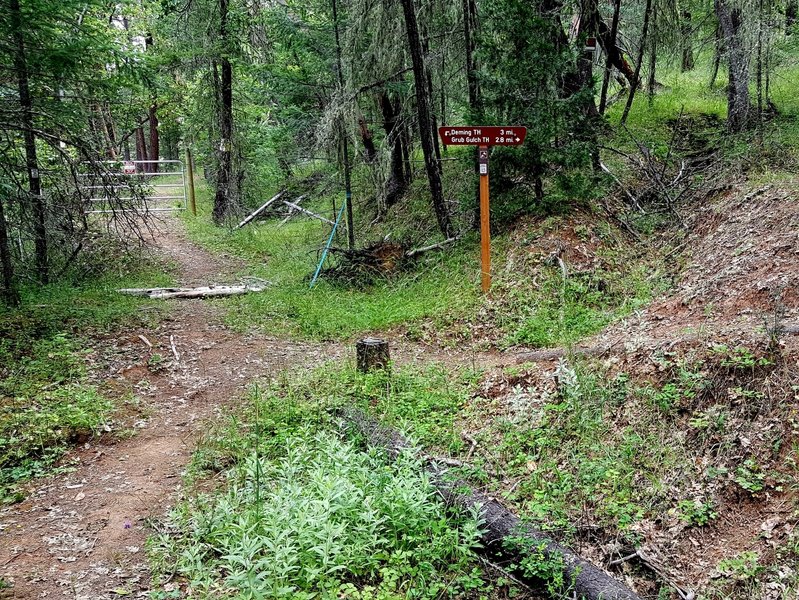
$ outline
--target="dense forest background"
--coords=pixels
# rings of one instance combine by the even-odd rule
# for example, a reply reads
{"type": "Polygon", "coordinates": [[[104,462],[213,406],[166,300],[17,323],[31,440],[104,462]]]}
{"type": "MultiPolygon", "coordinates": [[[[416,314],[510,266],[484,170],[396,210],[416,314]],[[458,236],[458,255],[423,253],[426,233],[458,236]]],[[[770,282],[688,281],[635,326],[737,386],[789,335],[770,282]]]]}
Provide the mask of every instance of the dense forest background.
{"type": "Polygon", "coordinates": [[[521,124],[530,132],[523,148],[492,151],[492,189],[498,229],[525,212],[552,213],[601,202],[632,231],[637,226],[623,213],[678,216],[679,204],[691,198],[699,180],[706,186],[724,160],[697,156],[709,147],[739,150],[753,140],[760,149],[774,143],[767,126],[778,115],[792,114],[788,92],[794,67],[796,3],[730,1],[520,2],[515,0],[400,2],[358,0],[249,2],[218,0],[107,3],[68,0],[60,3],[7,0],[2,17],[3,194],[0,200],[0,250],[5,300],[16,303],[20,283],[45,282],[87,269],[78,264],[132,236],[107,236],[142,228],[127,209],[137,207],[137,188],[122,196],[112,184],[113,161],[192,158],[212,188],[214,221],[228,226],[283,187],[305,195],[326,215],[348,197],[347,230],[349,245],[370,241],[375,223],[407,218],[405,207],[427,196],[428,212],[415,211],[415,241],[460,236],[477,222],[472,152],[441,147],[435,128],[442,124],[521,124]],[[92,194],[81,181],[90,172],[116,211],[100,224],[85,215],[92,194]],[[619,206],[606,203],[612,191],[623,200],[619,206]]]}

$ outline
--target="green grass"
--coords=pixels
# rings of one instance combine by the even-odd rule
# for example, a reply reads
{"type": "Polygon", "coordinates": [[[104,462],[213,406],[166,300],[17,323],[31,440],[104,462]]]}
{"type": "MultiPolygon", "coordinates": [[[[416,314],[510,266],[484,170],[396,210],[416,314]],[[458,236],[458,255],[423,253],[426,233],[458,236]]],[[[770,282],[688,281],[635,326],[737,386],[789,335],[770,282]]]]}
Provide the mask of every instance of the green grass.
{"type": "MultiPolygon", "coordinates": [[[[229,300],[228,324],[238,328],[258,327],[270,332],[322,339],[345,339],[359,332],[378,330],[429,317],[463,315],[477,304],[479,295],[478,249],[473,237],[464,242],[460,248],[452,252],[434,253],[423,259],[418,270],[397,275],[364,288],[353,288],[321,279],[313,289],[308,288],[314,270],[330,229],[314,221],[297,219],[281,228],[276,221],[252,224],[234,233],[212,225],[209,218],[210,202],[207,185],[198,185],[198,217],[186,216],[187,227],[193,239],[211,250],[231,253],[246,260],[247,266],[234,276],[253,275],[267,279],[273,284],[264,292],[229,300]]],[[[335,245],[346,244],[342,238],[335,245]]]]}
{"type": "Polygon", "coordinates": [[[166,310],[165,306],[117,293],[119,287],[170,283],[170,278],[153,265],[136,268],[125,268],[126,261],[119,259],[116,263],[120,271],[80,282],[62,282],[36,288],[28,287],[22,290],[22,303],[18,308],[0,308],[0,478],[0,502],[19,501],[24,495],[20,486],[25,480],[52,472],[58,461],[74,443],[99,432],[116,407],[115,399],[106,397],[90,377],[92,338],[113,331],[122,326],[155,321],[166,310]]]}
{"type": "MultiPolygon", "coordinates": [[[[615,131],[605,145],[627,152],[636,152],[634,137],[661,158],[667,154],[674,133],[667,123],[681,116],[686,119],[711,116],[720,118],[718,131],[707,133],[716,138],[724,162],[744,167],[756,184],[785,181],[795,183],[795,163],[799,158],[799,105],[795,91],[795,82],[799,74],[799,65],[794,61],[796,40],[787,38],[778,42],[786,47],[776,50],[775,69],[771,76],[770,97],[779,111],[777,115],[770,115],[765,119],[762,141],[758,139],[757,128],[753,125],[750,131],[737,135],[727,133],[724,126],[727,114],[726,82],[727,74],[723,63],[713,88],[709,88],[712,54],[710,51],[698,55],[695,69],[684,73],[672,66],[658,66],[658,80],[664,87],[658,90],[650,104],[646,90],[638,90],[624,130],[617,129],[627,96],[610,106],[607,112],[609,121],[615,131]]],[[[605,152],[602,158],[625,179],[621,163],[611,153],[605,152]]],[[[752,119],[756,119],[755,107],[756,101],[754,82],[751,87],[752,119]]]]}
{"type": "MultiPolygon", "coordinates": [[[[453,334],[468,341],[483,341],[471,338],[474,324],[499,329],[503,345],[524,344],[540,346],[569,344],[601,330],[605,325],[647,303],[661,286],[661,279],[652,276],[651,265],[604,225],[591,223],[608,246],[601,251],[601,266],[590,273],[569,275],[564,294],[559,269],[517,263],[527,261],[509,234],[495,236],[493,243],[494,285],[491,296],[483,296],[479,289],[479,249],[476,236],[470,235],[458,245],[444,252],[429,254],[416,269],[400,273],[363,288],[322,280],[311,290],[308,286],[327,229],[314,222],[297,219],[282,228],[274,221],[257,223],[232,233],[210,223],[208,188],[202,185],[200,195],[200,209],[198,217],[185,216],[192,239],[214,251],[234,254],[247,264],[234,277],[249,274],[269,280],[273,284],[265,292],[227,300],[228,324],[237,328],[258,327],[270,332],[322,339],[345,339],[360,333],[405,325],[412,337],[422,336],[420,325],[428,323],[444,335],[453,334]],[[511,259],[518,268],[514,272],[504,267],[511,259]]],[[[530,231],[525,245],[567,221],[566,216],[543,220],[539,232],[530,231]]]]}

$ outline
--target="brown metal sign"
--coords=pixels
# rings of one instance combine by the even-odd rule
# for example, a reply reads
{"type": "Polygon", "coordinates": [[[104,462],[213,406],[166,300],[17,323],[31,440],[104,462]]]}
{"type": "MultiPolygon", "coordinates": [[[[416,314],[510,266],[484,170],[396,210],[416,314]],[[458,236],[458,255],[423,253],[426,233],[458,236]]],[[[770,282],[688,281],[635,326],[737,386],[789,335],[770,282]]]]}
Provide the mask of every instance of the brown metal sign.
{"type": "Polygon", "coordinates": [[[443,126],[438,129],[443,145],[450,145],[506,146],[518,146],[523,144],[527,131],[526,127],[516,126],[443,126]]]}

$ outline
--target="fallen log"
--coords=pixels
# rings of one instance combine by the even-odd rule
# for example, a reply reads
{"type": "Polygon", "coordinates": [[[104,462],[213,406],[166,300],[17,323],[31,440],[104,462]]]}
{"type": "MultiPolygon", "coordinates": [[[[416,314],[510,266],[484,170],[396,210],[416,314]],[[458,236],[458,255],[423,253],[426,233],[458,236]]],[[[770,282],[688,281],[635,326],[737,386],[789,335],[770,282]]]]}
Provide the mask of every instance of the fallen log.
{"type": "Polygon", "coordinates": [[[239,223],[234,229],[239,229],[246,225],[252,221],[259,215],[263,212],[270,206],[279,199],[285,194],[286,190],[282,190],[279,192],[269,200],[247,216],[244,220],[239,223]]]}
{"type": "Polygon", "coordinates": [[[610,345],[597,345],[599,346],[584,347],[564,348],[560,347],[522,353],[516,356],[516,363],[519,364],[527,362],[546,362],[556,360],[568,356],[593,357],[600,356],[610,349],[610,345]]]}
{"type": "Polygon", "coordinates": [[[125,288],[117,290],[119,293],[156,299],[187,298],[200,298],[243,295],[252,292],[258,292],[262,291],[266,288],[266,284],[258,284],[254,285],[220,286],[206,286],[191,288],[125,288]]]}
{"type": "Polygon", "coordinates": [[[313,212],[297,205],[297,204],[284,200],[283,203],[293,209],[320,220],[331,225],[335,225],[335,223],[327,218],[313,212]]]}
{"type": "Polygon", "coordinates": [[[406,252],[405,255],[407,258],[411,258],[432,250],[442,249],[446,246],[459,240],[461,236],[456,236],[447,239],[441,242],[418,248],[412,249],[406,252]]]}
{"type": "MultiPolygon", "coordinates": [[[[447,471],[430,458],[429,469],[432,484],[449,505],[468,510],[477,508],[483,521],[482,550],[492,556],[502,556],[503,563],[520,565],[531,549],[562,570],[563,579],[576,596],[588,600],[641,600],[639,596],[604,571],[525,523],[494,499],[482,493],[470,491],[465,482],[445,477],[447,471]]],[[[413,447],[398,431],[382,425],[365,413],[357,409],[349,408],[342,411],[343,421],[364,437],[370,446],[385,449],[393,459],[402,451],[413,447]]],[[[516,568],[511,571],[525,583],[537,585],[541,582],[516,568]]]]}
{"type": "MultiPolygon", "coordinates": [[[[299,212],[289,206],[288,214],[279,224],[279,226],[283,226],[292,218],[299,212]]],[[[306,195],[304,194],[294,200],[294,204],[298,205],[305,199],[306,195]]]]}

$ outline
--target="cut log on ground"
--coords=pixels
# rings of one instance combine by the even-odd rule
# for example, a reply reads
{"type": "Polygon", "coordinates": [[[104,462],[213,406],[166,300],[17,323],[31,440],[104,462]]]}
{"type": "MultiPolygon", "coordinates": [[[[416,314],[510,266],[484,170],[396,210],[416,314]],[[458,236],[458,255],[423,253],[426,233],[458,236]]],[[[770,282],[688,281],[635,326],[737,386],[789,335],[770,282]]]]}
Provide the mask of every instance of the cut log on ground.
{"type": "Polygon", "coordinates": [[[599,345],[590,347],[558,348],[552,348],[518,354],[516,357],[516,363],[519,364],[527,362],[544,362],[553,361],[567,356],[584,357],[594,357],[602,355],[610,349],[611,345],[599,345]]]}
{"type": "Polygon", "coordinates": [[[447,239],[441,242],[418,248],[412,249],[406,252],[405,255],[407,258],[411,258],[420,255],[429,251],[434,250],[442,249],[448,245],[453,243],[457,241],[461,237],[456,236],[447,239]]]}
{"type": "Polygon", "coordinates": [[[364,374],[376,369],[385,369],[389,366],[390,358],[389,343],[385,340],[371,337],[367,337],[360,340],[356,343],[357,369],[364,374]]]}
{"type": "MultiPolygon", "coordinates": [[[[280,227],[284,225],[299,212],[294,209],[295,208],[288,207],[288,215],[279,223],[280,227]]],[[[307,196],[303,194],[294,200],[294,205],[299,205],[305,198],[307,196]]]]}
{"type": "Polygon", "coordinates": [[[192,298],[201,298],[242,295],[252,292],[259,292],[266,289],[266,284],[258,284],[256,285],[220,286],[207,286],[191,288],[131,288],[119,289],[118,292],[123,294],[146,297],[153,299],[192,298]]]}
{"type": "Polygon", "coordinates": [[[251,222],[267,209],[271,205],[278,200],[285,194],[286,190],[282,190],[261,206],[257,209],[251,213],[241,222],[233,229],[239,229],[251,222]]]}
{"type": "Polygon", "coordinates": [[[331,225],[335,225],[335,223],[327,218],[301,207],[294,203],[284,200],[283,204],[293,209],[293,210],[301,212],[309,216],[313,217],[331,225]]]}
{"type": "MultiPolygon", "coordinates": [[[[482,540],[484,547],[483,551],[492,556],[502,555],[503,564],[519,564],[531,549],[562,568],[564,581],[571,585],[575,596],[589,600],[641,600],[639,596],[607,573],[523,522],[494,499],[482,493],[466,491],[468,487],[464,482],[445,477],[447,471],[433,461],[428,464],[432,483],[448,505],[470,510],[477,507],[484,522],[482,540]]],[[[369,445],[385,449],[393,459],[403,450],[413,448],[398,431],[383,426],[364,412],[356,409],[345,409],[342,414],[345,424],[353,428],[364,437],[369,445]]],[[[540,581],[533,580],[517,570],[512,573],[524,582],[533,585],[540,585],[540,581]]]]}

